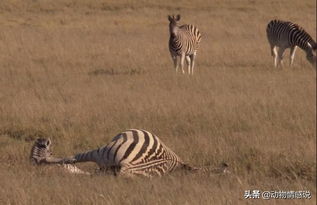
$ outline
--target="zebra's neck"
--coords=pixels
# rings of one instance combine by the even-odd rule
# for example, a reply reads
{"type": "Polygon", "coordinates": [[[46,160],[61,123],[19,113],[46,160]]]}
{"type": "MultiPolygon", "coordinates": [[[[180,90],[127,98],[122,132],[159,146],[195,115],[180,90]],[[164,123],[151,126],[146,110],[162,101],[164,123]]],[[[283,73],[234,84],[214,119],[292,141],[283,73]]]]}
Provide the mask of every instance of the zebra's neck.
{"type": "Polygon", "coordinates": [[[178,34],[180,29],[178,26],[173,26],[171,29],[170,34],[171,32],[171,37],[175,38],[178,34]]]}
{"type": "Polygon", "coordinates": [[[99,159],[99,151],[98,151],[99,149],[95,150],[93,150],[81,153],[76,154],[74,157],[74,158],[76,161],[77,162],[94,162],[98,163],[99,159]]]}
{"type": "Polygon", "coordinates": [[[292,33],[292,37],[293,36],[296,34],[298,35],[296,39],[296,37],[295,35],[294,40],[291,40],[292,43],[299,47],[303,50],[305,51],[307,56],[313,56],[313,50],[317,48],[317,46],[316,42],[312,39],[310,35],[303,30],[294,30],[297,32],[292,33]]]}
{"type": "Polygon", "coordinates": [[[312,44],[308,42],[304,44],[298,43],[295,45],[299,47],[304,51],[305,51],[306,55],[309,56],[313,56],[313,46],[315,45],[310,45],[312,44]]]}

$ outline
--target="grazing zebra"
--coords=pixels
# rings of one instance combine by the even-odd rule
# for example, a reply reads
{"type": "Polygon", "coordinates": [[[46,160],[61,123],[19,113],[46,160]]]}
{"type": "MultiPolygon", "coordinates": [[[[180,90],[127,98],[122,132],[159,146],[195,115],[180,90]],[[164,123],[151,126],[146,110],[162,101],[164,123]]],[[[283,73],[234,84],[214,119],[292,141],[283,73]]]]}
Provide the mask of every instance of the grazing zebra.
{"type": "MultiPolygon", "coordinates": [[[[160,176],[178,169],[193,171],[200,170],[206,171],[206,168],[196,168],[184,163],[174,152],[161,142],[159,138],[148,131],[135,129],[130,129],[115,136],[110,143],[100,148],[86,152],[80,153],[68,158],[57,158],[44,154],[37,158],[38,161],[49,164],[53,164],[57,163],[62,164],[68,164],[82,162],[87,162],[89,161],[97,163],[101,170],[111,172],[115,175],[130,176],[136,176],[138,175],[150,177],[155,176],[160,176]]],[[[227,165],[223,164],[219,173],[228,173],[227,165]]]]}
{"type": "MultiPolygon", "coordinates": [[[[50,149],[51,141],[50,139],[40,138],[38,138],[33,145],[31,150],[30,159],[33,164],[39,165],[44,163],[46,162],[42,160],[43,158],[47,159],[52,158],[52,153],[50,149]]],[[[79,174],[83,174],[90,175],[90,173],[83,171],[77,167],[71,164],[62,164],[63,168],[67,171],[71,173],[79,174]]]]}
{"type": "Polygon", "coordinates": [[[317,50],[317,44],[307,32],[301,27],[296,24],[289,22],[278,20],[271,20],[267,26],[266,31],[268,40],[270,44],[271,50],[271,54],[274,58],[274,65],[276,68],[280,64],[282,65],[283,54],[286,48],[290,48],[290,66],[292,66],[294,60],[296,48],[299,47],[306,52],[306,57],[309,62],[314,66],[316,65],[316,55],[312,52],[317,50]],[[279,47],[279,50],[276,48],[279,47]]]}
{"type": "Polygon", "coordinates": [[[180,63],[183,74],[185,69],[183,69],[185,57],[187,62],[188,68],[188,73],[193,74],[195,59],[196,55],[201,39],[201,35],[199,31],[195,26],[191,25],[184,25],[178,26],[178,22],[180,19],[180,15],[174,16],[168,16],[169,24],[170,37],[169,42],[169,48],[171,56],[173,60],[176,71],[177,73],[179,64],[178,61],[178,57],[180,57],[180,63]]]}

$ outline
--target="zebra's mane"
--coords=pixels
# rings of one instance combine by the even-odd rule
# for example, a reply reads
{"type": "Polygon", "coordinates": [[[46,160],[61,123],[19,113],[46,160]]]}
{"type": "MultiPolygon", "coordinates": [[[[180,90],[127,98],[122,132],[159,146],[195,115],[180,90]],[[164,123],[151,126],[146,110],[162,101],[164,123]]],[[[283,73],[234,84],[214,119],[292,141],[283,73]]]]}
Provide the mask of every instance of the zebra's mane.
{"type": "Polygon", "coordinates": [[[310,44],[313,49],[315,50],[317,49],[317,45],[313,38],[309,35],[311,34],[308,34],[304,28],[299,25],[295,23],[289,22],[285,22],[290,25],[291,25],[293,29],[295,29],[299,32],[303,34],[307,37],[310,44]]]}

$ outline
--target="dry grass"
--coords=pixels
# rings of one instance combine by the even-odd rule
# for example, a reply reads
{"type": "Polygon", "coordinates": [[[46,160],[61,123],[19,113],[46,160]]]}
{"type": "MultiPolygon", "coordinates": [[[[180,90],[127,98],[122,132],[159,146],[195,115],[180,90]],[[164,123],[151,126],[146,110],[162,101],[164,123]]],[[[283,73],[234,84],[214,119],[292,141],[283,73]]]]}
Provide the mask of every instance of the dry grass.
{"type": "MultiPolygon", "coordinates": [[[[304,27],[312,36],[316,36],[316,3],[311,0],[300,1],[294,0],[266,1],[245,0],[231,1],[179,1],[175,3],[166,0],[152,1],[116,1],[78,0],[35,1],[27,0],[2,0],[0,4],[0,120],[0,204],[255,204],[316,204],[316,70],[310,67],[302,51],[297,52],[294,68],[274,69],[264,29],[270,19],[277,18],[294,21],[304,27]],[[224,161],[230,164],[232,170],[241,180],[242,184],[237,183],[236,178],[181,174],[177,173],[162,178],[129,180],[107,176],[71,176],[53,167],[34,167],[29,164],[28,157],[32,141],[39,136],[53,138],[55,154],[63,156],[103,145],[119,132],[129,128],[144,128],[156,134],[184,160],[195,165],[209,164],[215,166],[224,161]],[[168,52],[167,44],[169,36],[167,14],[183,14],[182,22],[196,24],[203,35],[201,47],[197,57],[197,68],[193,77],[176,75],[168,52]],[[244,200],[243,193],[248,189],[271,190],[310,190],[313,195],[313,200],[244,200]]],[[[96,168],[91,163],[80,167],[90,170],[96,168]]]]}

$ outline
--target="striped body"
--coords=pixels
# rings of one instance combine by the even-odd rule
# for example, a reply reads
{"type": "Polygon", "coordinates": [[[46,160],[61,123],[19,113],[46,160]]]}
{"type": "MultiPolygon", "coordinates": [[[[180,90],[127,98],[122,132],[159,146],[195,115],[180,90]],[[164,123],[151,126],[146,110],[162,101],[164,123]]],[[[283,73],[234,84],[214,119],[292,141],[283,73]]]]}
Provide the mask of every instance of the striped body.
{"type": "Polygon", "coordinates": [[[140,175],[149,177],[156,176],[160,176],[173,171],[179,168],[187,170],[193,170],[197,169],[184,164],[183,162],[174,152],[161,142],[159,138],[148,131],[135,129],[131,129],[121,133],[114,137],[109,144],[97,149],[82,153],[77,154],[71,157],[65,158],[55,158],[51,156],[48,157],[44,156],[40,159],[46,158],[43,161],[48,164],[52,163],[65,164],[69,164],[81,162],[87,162],[89,161],[97,163],[101,170],[113,172],[116,175],[131,176],[140,175]]]}
{"type": "Polygon", "coordinates": [[[194,65],[195,57],[197,53],[201,39],[201,35],[199,31],[196,26],[190,25],[186,25],[178,26],[178,22],[180,19],[180,15],[175,16],[167,16],[170,22],[169,26],[170,30],[169,49],[172,58],[174,62],[174,66],[177,73],[179,64],[178,61],[178,56],[180,59],[180,61],[182,72],[185,73],[183,68],[185,57],[188,65],[188,73],[193,74],[194,65]]]}
{"type": "Polygon", "coordinates": [[[191,25],[183,25],[179,27],[179,31],[176,36],[172,33],[170,36],[169,43],[169,49],[172,56],[181,56],[184,52],[186,57],[187,56],[192,55],[196,53],[199,47],[199,43],[201,40],[201,35],[199,31],[195,26],[191,25]]]}
{"type": "Polygon", "coordinates": [[[147,131],[143,130],[132,129],[121,133],[114,137],[111,142],[107,145],[98,149],[75,155],[73,162],[93,161],[97,163],[102,170],[112,170],[115,174],[132,175],[137,175],[152,176],[156,175],[161,176],[176,169],[185,165],[180,158],[172,151],[160,141],[158,137],[147,131]]]}
{"type": "Polygon", "coordinates": [[[271,49],[271,53],[274,58],[274,63],[275,67],[282,64],[283,54],[286,48],[290,48],[290,66],[293,64],[296,48],[299,47],[306,52],[306,58],[312,65],[316,65],[316,57],[313,52],[317,50],[317,44],[312,38],[304,29],[297,25],[293,23],[279,20],[271,20],[267,26],[266,30],[267,36],[271,49]],[[276,49],[279,48],[279,50],[276,49]]]}

